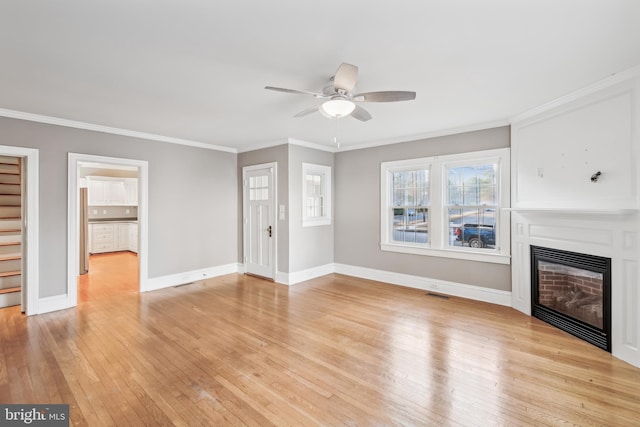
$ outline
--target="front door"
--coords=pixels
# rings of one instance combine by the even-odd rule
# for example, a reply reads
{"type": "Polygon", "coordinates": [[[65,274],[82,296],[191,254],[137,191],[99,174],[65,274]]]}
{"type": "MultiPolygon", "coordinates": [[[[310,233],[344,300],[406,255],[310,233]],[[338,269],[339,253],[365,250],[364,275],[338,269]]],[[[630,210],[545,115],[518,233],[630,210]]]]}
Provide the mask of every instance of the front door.
{"type": "Polygon", "coordinates": [[[263,165],[243,167],[243,206],[244,264],[246,273],[252,274],[272,279],[275,277],[275,193],[274,179],[276,163],[263,165]]]}

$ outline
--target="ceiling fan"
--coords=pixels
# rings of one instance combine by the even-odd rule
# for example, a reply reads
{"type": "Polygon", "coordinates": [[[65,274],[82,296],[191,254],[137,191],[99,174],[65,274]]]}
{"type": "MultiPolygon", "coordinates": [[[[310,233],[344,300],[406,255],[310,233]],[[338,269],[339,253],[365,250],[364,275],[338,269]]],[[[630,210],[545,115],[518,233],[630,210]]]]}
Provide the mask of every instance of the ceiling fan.
{"type": "Polygon", "coordinates": [[[318,93],[270,86],[266,86],[265,89],[281,92],[308,95],[327,100],[321,104],[306,108],[298,113],[293,117],[302,117],[313,113],[317,111],[329,118],[338,118],[351,116],[361,121],[367,121],[372,118],[371,114],[356,103],[361,102],[391,102],[411,100],[415,99],[417,93],[410,91],[385,91],[358,93],[353,93],[358,77],[358,66],[346,63],[342,63],[339,67],[327,86],[323,88],[322,93],[318,93]]]}

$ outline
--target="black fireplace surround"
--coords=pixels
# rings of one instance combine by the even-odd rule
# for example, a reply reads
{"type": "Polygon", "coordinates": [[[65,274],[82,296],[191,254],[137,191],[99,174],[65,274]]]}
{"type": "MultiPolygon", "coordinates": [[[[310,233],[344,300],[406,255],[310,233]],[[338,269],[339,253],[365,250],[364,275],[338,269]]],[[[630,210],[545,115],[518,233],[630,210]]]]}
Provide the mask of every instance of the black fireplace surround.
{"type": "Polygon", "coordinates": [[[531,245],[532,316],[544,321],[588,342],[611,353],[611,259],[602,257],[559,250],[531,245]]]}

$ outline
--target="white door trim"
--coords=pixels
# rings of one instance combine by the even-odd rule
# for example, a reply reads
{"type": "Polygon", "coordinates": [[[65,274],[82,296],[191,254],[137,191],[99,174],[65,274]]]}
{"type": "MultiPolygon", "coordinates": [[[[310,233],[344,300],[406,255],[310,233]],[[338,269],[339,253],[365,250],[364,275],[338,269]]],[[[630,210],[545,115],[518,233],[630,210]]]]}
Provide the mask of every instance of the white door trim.
{"type": "Polygon", "coordinates": [[[26,248],[22,250],[26,258],[26,268],[23,272],[22,291],[24,295],[26,290],[26,304],[22,306],[22,310],[28,315],[38,314],[39,286],[39,149],[8,146],[0,146],[0,155],[20,157],[26,160],[26,172],[23,178],[25,181],[26,195],[24,199],[26,206],[26,214],[22,221],[26,236],[26,248]]]}
{"type": "Polygon", "coordinates": [[[277,161],[268,163],[246,166],[242,168],[242,210],[243,247],[243,264],[244,264],[247,256],[249,243],[248,242],[248,235],[246,225],[247,213],[247,199],[248,195],[245,189],[246,189],[245,182],[247,173],[252,171],[271,168],[273,171],[273,179],[272,183],[273,191],[273,204],[271,210],[271,218],[273,218],[273,239],[271,239],[271,249],[273,256],[273,262],[271,278],[275,280],[276,276],[278,259],[277,254],[278,218],[276,214],[278,202],[277,185],[277,161]]]}
{"type": "Polygon", "coordinates": [[[68,243],[67,266],[67,306],[77,306],[77,280],[79,268],[79,226],[78,167],[80,162],[89,162],[138,167],[138,215],[139,249],[138,253],[139,259],[139,283],[141,292],[146,291],[148,286],[148,199],[148,161],[73,153],[68,153],[68,243]]]}

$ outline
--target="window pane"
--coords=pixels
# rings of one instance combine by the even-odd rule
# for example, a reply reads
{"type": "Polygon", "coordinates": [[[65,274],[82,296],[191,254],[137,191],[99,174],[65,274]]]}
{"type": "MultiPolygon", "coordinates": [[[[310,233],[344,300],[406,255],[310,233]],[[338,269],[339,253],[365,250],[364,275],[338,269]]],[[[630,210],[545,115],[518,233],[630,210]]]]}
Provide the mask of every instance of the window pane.
{"type": "Polygon", "coordinates": [[[392,240],[396,242],[424,243],[425,244],[429,242],[428,233],[428,208],[392,208],[393,218],[393,227],[392,240]]]}
{"type": "Polygon", "coordinates": [[[449,245],[453,246],[486,249],[495,249],[496,241],[496,207],[477,207],[473,208],[463,207],[453,207],[448,209],[448,224],[449,245]]]}
{"type": "Polygon", "coordinates": [[[483,165],[474,166],[452,167],[447,169],[447,204],[452,205],[477,205],[488,204],[495,205],[497,202],[497,196],[496,173],[497,164],[492,163],[483,165]]]}
{"type": "Polygon", "coordinates": [[[429,203],[429,196],[428,192],[429,184],[429,171],[425,169],[401,171],[392,172],[391,176],[392,190],[392,202],[393,206],[427,206],[429,203]]]}

